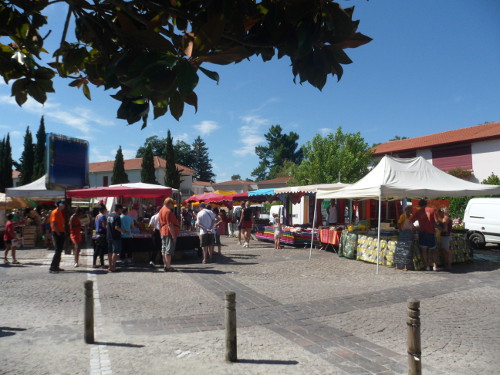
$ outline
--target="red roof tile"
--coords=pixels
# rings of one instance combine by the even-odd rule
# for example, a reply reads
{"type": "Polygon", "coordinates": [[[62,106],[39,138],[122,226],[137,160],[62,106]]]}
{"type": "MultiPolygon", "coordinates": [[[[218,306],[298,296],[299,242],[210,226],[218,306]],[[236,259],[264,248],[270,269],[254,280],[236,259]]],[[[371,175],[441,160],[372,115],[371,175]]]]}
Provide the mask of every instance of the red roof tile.
{"type": "Polygon", "coordinates": [[[216,183],[212,184],[215,185],[230,185],[247,184],[254,184],[254,182],[252,181],[247,181],[241,180],[237,179],[239,180],[232,180],[216,183]]]}
{"type": "Polygon", "coordinates": [[[276,183],[286,183],[293,177],[289,176],[286,176],[282,177],[278,177],[273,179],[256,182],[259,184],[264,184],[271,183],[269,184],[276,183]]]}
{"type": "Polygon", "coordinates": [[[449,131],[408,139],[387,142],[372,148],[374,155],[379,155],[390,154],[395,152],[413,150],[448,145],[467,142],[467,143],[500,138],[500,122],[492,122],[486,124],[449,131]]]}
{"type": "Polygon", "coordinates": [[[15,179],[20,177],[20,171],[14,170],[12,172],[12,178],[15,179]]]}
{"type": "MultiPolygon", "coordinates": [[[[109,172],[113,171],[114,161],[105,161],[103,162],[99,162],[89,163],[89,173],[102,172],[109,172]]],[[[133,159],[128,159],[124,160],[124,166],[125,170],[130,170],[141,169],[142,162],[142,158],[135,158],[133,159]]],[[[187,167],[176,163],[177,168],[181,171],[183,175],[194,175],[197,173],[192,169],[187,167]]],[[[165,168],[166,163],[165,159],[155,156],[154,159],[154,164],[155,168],[165,168]]]]}
{"type": "Polygon", "coordinates": [[[210,182],[204,181],[200,181],[196,180],[192,182],[192,185],[205,186],[210,186],[213,184],[210,182]]]}

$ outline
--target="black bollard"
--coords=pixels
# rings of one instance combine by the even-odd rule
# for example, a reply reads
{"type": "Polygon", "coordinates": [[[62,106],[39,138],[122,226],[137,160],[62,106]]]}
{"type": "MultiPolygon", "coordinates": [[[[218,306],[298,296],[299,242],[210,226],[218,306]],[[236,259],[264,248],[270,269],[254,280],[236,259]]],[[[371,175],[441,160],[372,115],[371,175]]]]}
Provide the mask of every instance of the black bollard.
{"type": "Polygon", "coordinates": [[[90,344],[94,343],[94,311],[93,288],[93,281],[88,280],[84,282],[85,293],[84,312],[84,339],[86,343],[90,344]]]}
{"type": "Polygon", "coordinates": [[[226,338],[226,349],[225,360],[231,362],[237,362],[237,345],[236,322],[236,311],[235,292],[229,291],[225,293],[225,316],[226,338]]]}

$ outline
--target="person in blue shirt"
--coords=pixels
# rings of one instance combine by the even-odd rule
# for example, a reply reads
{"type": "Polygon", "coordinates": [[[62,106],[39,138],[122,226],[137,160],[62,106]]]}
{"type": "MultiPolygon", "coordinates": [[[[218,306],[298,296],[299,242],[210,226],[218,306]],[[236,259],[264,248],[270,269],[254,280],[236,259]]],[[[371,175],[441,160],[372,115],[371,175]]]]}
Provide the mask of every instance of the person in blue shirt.
{"type": "Polygon", "coordinates": [[[128,216],[128,210],[125,206],[120,216],[121,222],[121,228],[125,231],[121,233],[122,241],[122,252],[119,257],[124,265],[132,265],[132,256],[133,246],[132,237],[133,239],[132,232],[132,228],[134,228],[134,221],[132,217],[128,216]]]}

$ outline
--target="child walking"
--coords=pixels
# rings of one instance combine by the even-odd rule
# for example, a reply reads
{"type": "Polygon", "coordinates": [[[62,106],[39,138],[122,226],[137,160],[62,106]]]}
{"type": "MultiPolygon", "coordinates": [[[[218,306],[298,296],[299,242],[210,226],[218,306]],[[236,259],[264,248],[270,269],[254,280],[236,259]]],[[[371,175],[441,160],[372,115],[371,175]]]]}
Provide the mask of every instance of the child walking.
{"type": "Polygon", "coordinates": [[[273,214],[274,220],[274,249],[278,249],[282,248],[280,245],[280,240],[282,236],[282,225],[279,218],[278,214],[273,214]]]}

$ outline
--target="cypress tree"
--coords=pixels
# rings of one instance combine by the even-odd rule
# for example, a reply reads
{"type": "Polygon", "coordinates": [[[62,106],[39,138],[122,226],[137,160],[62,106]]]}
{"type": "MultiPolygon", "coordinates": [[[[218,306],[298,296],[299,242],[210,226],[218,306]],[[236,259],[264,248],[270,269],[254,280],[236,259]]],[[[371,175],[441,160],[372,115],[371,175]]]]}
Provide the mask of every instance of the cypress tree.
{"type": "Polygon", "coordinates": [[[159,184],[156,180],[154,162],[154,158],[152,149],[149,145],[144,151],[142,159],[141,170],[141,182],[146,183],[155,184],[159,184]]]}
{"type": "Polygon", "coordinates": [[[125,171],[124,166],[124,160],[122,150],[120,145],[118,150],[116,154],[112,173],[111,182],[112,185],[116,184],[129,183],[128,176],[125,171]]]}
{"type": "Polygon", "coordinates": [[[4,144],[2,161],[4,170],[3,178],[4,182],[4,188],[13,187],[13,180],[12,175],[13,165],[12,154],[12,150],[10,142],[10,134],[8,133],[4,144]]]}
{"type": "Polygon", "coordinates": [[[169,129],[168,131],[167,138],[165,159],[166,161],[166,165],[164,182],[165,186],[171,187],[176,189],[180,189],[181,179],[181,174],[180,170],[176,167],[176,158],[173,144],[173,140],[169,129]]]}
{"type": "Polygon", "coordinates": [[[4,151],[5,147],[5,136],[0,143],[0,192],[4,193],[6,188],[5,183],[6,185],[5,177],[6,173],[5,172],[5,155],[4,151]]]}
{"type": "Polygon", "coordinates": [[[24,149],[21,158],[21,172],[20,181],[21,185],[27,184],[33,181],[34,156],[34,148],[32,135],[30,131],[28,125],[24,139],[24,149]]]}
{"type": "Polygon", "coordinates": [[[205,143],[199,135],[193,143],[192,147],[194,158],[194,162],[192,168],[196,170],[197,173],[195,177],[197,180],[213,182],[214,177],[215,175],[212,170],[211,161],[208,154],[208,149],[205,143]]]}
{"type": "Polygon", "coordinates": [[[45,159],[46,143],[46,134],[44,121],[44,117],[42,115],[41,119],[40,124],[38,131],[36,135],[37,142],[35,148],[34,166],[33,175],[33,179],[35,180],[44,175],[46,171],[45,167],[46,157],[45,159]]]}

